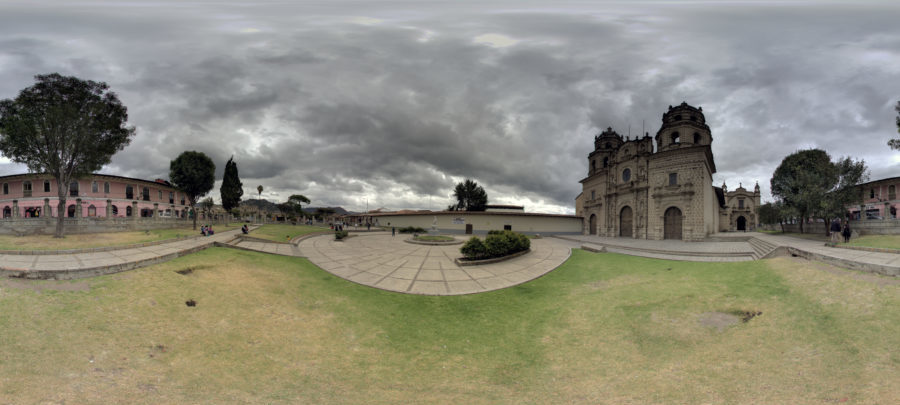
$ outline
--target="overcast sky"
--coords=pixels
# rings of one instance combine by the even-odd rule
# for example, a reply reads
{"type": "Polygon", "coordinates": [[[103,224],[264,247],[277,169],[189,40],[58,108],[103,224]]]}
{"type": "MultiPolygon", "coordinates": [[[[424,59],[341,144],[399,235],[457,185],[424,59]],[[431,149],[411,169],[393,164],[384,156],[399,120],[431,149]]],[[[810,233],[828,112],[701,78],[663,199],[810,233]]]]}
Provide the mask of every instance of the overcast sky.
{"type": "MultiPolygon", "coordinates": [[[[233,154],[248,198],[256,198],[256,185],[264,185],[263,198],[281,201],[296,193],[307,195],[315,206],[342,206],[350,210],[381,208],[443,209],[450,204],[453,185],[469,176],[487,189],[490,204],[523,204],[528,212],[572,213],[595,134],[610,126],[623,135],[638,136],[643,125],[653,136],[667,107],[685,102],[702,107],[712,132],[717,185],[752,187],[757,180],[767,201],[771,175],[784,156],[802,148],[821,147],[835,158],[846,155],[866,160],[872,180],[900,175],[900,153],[886,147],[887,140],[897,136],[894,106],[900,98],[900,2],[746,1],[549,2],[499,1],[436,3],[417,1],[140,1],[136,2],[4,1],[0,3],[0,98],[12,98],[34,82],[33,75],[54,72],[108,83],[126,106],[137,137],[101,172],[148,179],[167,178],[169,162],[185,149],[206,152],[217,164],[216,201],[224,163],[233,154]]],[[[0,155],[0,176],[26,171],[0,155]]]]}

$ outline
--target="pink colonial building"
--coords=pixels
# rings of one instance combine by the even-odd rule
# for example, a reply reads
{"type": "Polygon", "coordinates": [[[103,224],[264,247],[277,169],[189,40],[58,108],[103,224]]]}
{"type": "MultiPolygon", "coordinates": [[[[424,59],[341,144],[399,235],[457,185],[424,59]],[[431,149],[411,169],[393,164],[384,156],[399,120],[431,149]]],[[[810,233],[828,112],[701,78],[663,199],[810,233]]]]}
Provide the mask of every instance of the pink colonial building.
{"type": "Polygon", "coordinates": [[[897,189],[900,188],[900,176],[878,180],[862,184],[858,186],[863,194],[863,204],[847,207],[852,219],[861,220],[897,219],[897,211],[900,210],[900,201],[897,197],[897,189]]]}
{"type": "MultiPolygon", "coordinates": [[[[72,181],[68,186],[65,217],[74,218],[103,218],[110,219],[131,217],[152,218],[185,218],[190,210],[186,197],[165,180],[151,181],[104,174],[94,174],[72,181]]],[[[20,174],[0,177],[0,207],[3,219],[24,219],[58,217],[58,196],[56,180],[46,174],[20,174]]]]}

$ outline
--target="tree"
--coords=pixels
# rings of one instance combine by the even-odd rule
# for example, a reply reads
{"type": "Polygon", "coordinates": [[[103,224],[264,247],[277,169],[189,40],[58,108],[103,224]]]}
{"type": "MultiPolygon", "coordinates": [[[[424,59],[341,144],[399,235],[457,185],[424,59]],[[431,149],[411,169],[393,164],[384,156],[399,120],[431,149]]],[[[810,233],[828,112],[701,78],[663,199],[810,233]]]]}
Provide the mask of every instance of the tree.
{"type": "Polygon", "coordinates": [[[474,181],[470,179],[465,179],[465,181],[457,184],[454,190],[454,197],[457,199],[456,210],[475,211],[484,211],[488,202],[487,195],[483,188],[474,181]]]}
{"type": "Polygon", "coordinates": [[[291,206],[294,213],[301,217],[303,216],[302,205],[304,203],[309,204],[310,200],[306,196],[302,195],[295,195],[290,196],[287,202],[287,204],[291,206]]]}
{"type": "Polygon", "coordinates": [[[843,215],[847,205],[858,202],[861,197],[856,186],[866,179],[866,167],[864,161],[855,161],[848,157],[833,163],[826,151],[818,149],[810,149],[796,152],[784,158],[774,173],[771,182],[772,194],[784,204],[783,210],[789,210],[799,218],[801,234],[803,231],[803,223],[810,218],[820,218],[826,221],[830,218],[843,215]]]}
{"type": "Polygon", "coordinates": [[[57,181],[58,201],[55,237],[63,237],[66,206],[66,193],[72,180],[99,170],[111,161],[112,156],[129,144],[135,133],[134,127],[125,126],[128,117],[126,108],[106,83],[80,79],[53,73],[35,76],[36,82],[33,86],[23,89],[15,99],[0,100],[0,153],[15,162],[25,164],[31,172],[47,172],[57,181]]]}
{"type": "Polygon", "coordinates": [[[761,223],[769,225],[778,223],[780,226],[783,234],[785,232],[784,225],[793,215],[791,210],[786,208],[781,200],[775,202],[762,204],[758,209],[759,218],[761,223]]]}
{"type": "Polygon", "coordinates": [[[213,197],[208,197],[204,199],[199,203],[200,206],[206,214],[208,220],[214,206],[214,202],[212,198],[213,197]]]}
{"type": "Polygon", "coordinates": [[[238,170],[232,156],[226,163],[223,176],[223,181],[220,190],[221,198],[223,207],[226,211],[230,211],[234,208],[239,206],[243,191],[242,184],[238,175],[238,170]]]}
{"type": "MultiPolygon", "coordinates": [[[[257,189],[258,193],[258,200],[262,199],[261,198],[261,194],[263,190],[263,186],[262,185],[258,185],[257,189]]],[[[261,211],[259,211],[259,208],[261,207],[257,206],[258,210],[257,214],[261,219],[261,211]]]]}
{"type": "Polygon", "coordinates": [[[185,151],[178,156],[175,160],[171,161],[169,177],[174,186],[180,190],[187,196],[191,210],[195,213],[193,217],[193,228],[196,229],[197,221],[195,206],[199,198],[206,194],[213,188],[215,179],[215,165],[211,159],[202,152],[190,151],[185,151]]]}
{"type": "MultiPolygon", "coordinates": [[[[900,150],[900,138],[892,139],[888,141],[889,147],[896,150],[900,150]]],[[[900,133],[900,100],[895,107],[895,111],[897,111],[898,115],[895,120],[898,129],[898,133],[900,133]]]]}

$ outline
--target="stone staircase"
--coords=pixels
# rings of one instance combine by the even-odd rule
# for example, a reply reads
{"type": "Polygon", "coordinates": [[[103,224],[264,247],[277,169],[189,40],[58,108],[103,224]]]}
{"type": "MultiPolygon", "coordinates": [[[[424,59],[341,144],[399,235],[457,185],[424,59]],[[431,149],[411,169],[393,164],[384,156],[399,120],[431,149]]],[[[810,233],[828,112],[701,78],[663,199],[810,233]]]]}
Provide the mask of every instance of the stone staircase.
{"type": "Polygon", "coordinates": [[[776,256],[779,254],[776,250],[780,247],[775,244],[756,237],[750,237],[747,241],[754,250],[753,256],[753,260],[757,260],[776,256]]]}

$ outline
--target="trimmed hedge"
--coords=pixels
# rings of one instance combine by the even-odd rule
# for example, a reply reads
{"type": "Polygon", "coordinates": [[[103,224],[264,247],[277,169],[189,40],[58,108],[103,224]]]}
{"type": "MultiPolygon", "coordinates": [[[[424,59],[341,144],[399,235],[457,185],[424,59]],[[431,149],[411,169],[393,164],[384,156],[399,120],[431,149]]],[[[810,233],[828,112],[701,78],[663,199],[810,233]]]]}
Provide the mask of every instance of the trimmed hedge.
{"type": "Polygon", "coordinates": [[[526,235],[510,231],[490,231],[483,242],[479,238],[474,236],[463,245],[460,250],[465,257],[470,260],[476,260],[500,257],[530,249],[530,240],[526,235]]]}
{"type": "Polygon", "coordinates": [[[349,232],[345,230],[346,231],[336,231],[335,234],[335,239],[337,240],[341,240],[345,238],[349,235],[349,232]]]}
{"type": "Polygon", "coordinates": [[[420,227],[416,227],[411,226],[407,227],[400,228],[397,230],[401,233],[424,233],[427,231],[426,230],[420,227]]]}

